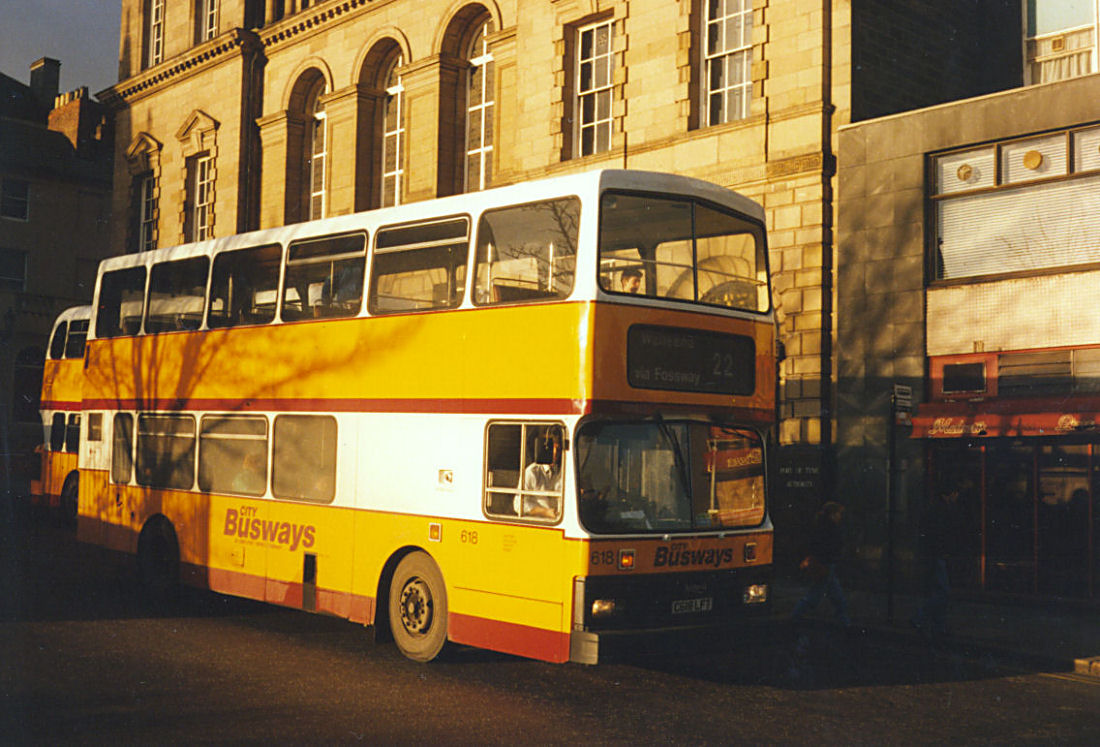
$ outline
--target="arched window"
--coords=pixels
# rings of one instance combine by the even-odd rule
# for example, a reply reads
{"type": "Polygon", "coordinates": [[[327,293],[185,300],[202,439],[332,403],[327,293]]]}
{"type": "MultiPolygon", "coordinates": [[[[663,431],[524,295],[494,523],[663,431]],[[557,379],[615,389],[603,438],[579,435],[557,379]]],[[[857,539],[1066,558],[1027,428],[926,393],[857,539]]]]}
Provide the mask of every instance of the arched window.
{"type": "Polygon", "coordinates": [[[404,87],[398,70],[403,64],[403,55],[399,52],[391,57],[384,76],[385,86],[385,95],[382,134],[382,163],[381,176],[382,194],[381,205],[385,207],[400,204],[403,175],[403,160],[405,143],[404,114],[404,87]]]}
{"type": "Polygon", "coordinates": [[[321,77],[313,85],[307,97],[305,110],[307,115],[304,149],[304,183],[303,195],[306,202],[303,213],[307,220],[317,219],[324,216],[326,205],[326,119],[322,97],[325,92],[325,81],[321,77]]]}
{"type": "Polygon", "coordinates": [[[478,23],[468,46],[466,58],[470,65],[467,81],[465,143],[464,192],[479,191],[491,185],[491,159],[493,147],[493,130],[495,97],[494,84],[494,61],[486,39],[495,30],[491,18],[485,17],[478,23]]]}

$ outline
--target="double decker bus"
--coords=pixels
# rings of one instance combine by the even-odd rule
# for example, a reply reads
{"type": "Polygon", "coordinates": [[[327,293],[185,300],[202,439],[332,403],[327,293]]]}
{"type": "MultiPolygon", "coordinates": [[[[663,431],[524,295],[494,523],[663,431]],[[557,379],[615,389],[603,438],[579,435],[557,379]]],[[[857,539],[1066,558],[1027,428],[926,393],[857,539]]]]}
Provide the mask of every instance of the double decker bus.
{"type": "Polygon", "coordinates": [[[78,454],[80,442],[84,351],[92,307],[85,305],[66,309],[55,320],[44,366],[40,405],[43,429],[43,440],[38,450],[40,458],[40,478],[31,482],[31,502],[58,515],[68,522],[76,522],[78,491],[78,454]]]}
{"type": "Polygon", "coordinates": [[[762,209],[742,196],[706,182],[667,174],[605,169],[106,259],[99,268],[83,383],[78,538],[135,555],[139,579],[154,592],[182,581],[215,591],[333,615],[389,630],[401,652],[414,660],[431,661],[448,641],[549,661],[595,663],[607,639],[637,632],[719,625],[767,610],[773,539],[766,498],[765,444],[774,422],[775,340],[762,209]]]}

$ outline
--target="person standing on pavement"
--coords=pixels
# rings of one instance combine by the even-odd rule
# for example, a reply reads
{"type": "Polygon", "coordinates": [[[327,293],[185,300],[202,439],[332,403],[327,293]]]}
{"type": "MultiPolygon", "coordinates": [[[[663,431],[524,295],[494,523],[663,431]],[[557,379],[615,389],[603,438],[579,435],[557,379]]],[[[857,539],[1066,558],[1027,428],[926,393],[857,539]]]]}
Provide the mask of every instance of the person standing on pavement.
{"type": "Polygon", "coordinates": [[[947,634],[946,617],[949,606],[950,587],[948,571],[948,559],[956,540],[958,521],[956,508],[959,493],[957,488],[947,487],[937,493],[929,503],[921,519],[919,545],[923,563],[925,598],[911,621],[912,625],[926,637],[938,637],[947,634]]]}
{"type": "Polygon", "coordinates": [[[822,506],[816,515],[807,553],[799,567],[810,581],[811,585],[804,596],[796,605],[791,616],[792,622],[797,623],[806,612],[817,607],[824,596],[828,596],[837,619],[847,629],[851,624],[847,609],[847,601],[836,572],[836,566],[840,559],[843,546],[842,522],[845,509],[843,505],[834,501],[829,501],[822,506]]]}

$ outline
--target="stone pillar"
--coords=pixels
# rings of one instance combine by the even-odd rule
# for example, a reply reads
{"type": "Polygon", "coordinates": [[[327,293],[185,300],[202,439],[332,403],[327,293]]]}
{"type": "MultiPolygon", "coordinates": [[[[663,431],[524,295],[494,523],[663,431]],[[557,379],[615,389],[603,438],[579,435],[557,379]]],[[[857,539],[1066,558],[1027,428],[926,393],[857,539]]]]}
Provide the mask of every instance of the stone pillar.
{"type": "Polygon", "coordinates": [[[300,220],[302,197],[301,193],[303,145],[305,123],[301,115],[287,111],[281,111],[261,118],[257,122],[260,133],[262,152],[262,176],[260,218],[260,228],[277,227],[300,220]]]}
{"type": "Polygon", "coordinates": [[[384,91],[354,84],[323,97],[328,125],[328,215],[336,215],[369,209],[377,205],[376,193],[377,175],[379,167],[377,154],[380,148],[379,119],[385,96],[384,91]]]}
{"type": "Polygon", "coordinates": [[[401,203],[430,199],[437,196],[440,170],[439,163],[444,156],[436,152],[440,136],[440,120],[441,60],[438,55],[405,67],[400,71],[405,93],[405,124],[404,183],[401,203]]]}

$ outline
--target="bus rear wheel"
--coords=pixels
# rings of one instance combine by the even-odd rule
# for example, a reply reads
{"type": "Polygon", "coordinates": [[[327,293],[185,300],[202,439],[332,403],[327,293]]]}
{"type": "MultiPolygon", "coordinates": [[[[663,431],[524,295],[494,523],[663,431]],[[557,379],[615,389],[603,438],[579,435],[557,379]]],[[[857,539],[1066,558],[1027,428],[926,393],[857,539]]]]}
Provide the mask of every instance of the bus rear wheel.
{"type": "Polygon", "coordinates": [[[175,532],[170,522],[162,517],[150,520],[139,535],[137,553],[137,570],[140,589],[149,601],[156,603],[168,602],[177,593],[179,584],[179,547],[175,532]]]}
{"type": "Polygon", "coordinates": [[[437,657],[442,650],[447,638],[447,623],[448,615],[446,591],[441,573],[435,563],[426,553],[418,551],[409,554],[399,562],[390,585],[388,605],[390,626],[393,637],[399,649],[406,657],[415,661],[428,662],[437,657]]]}
{"type": "Polygon", "coordinates": [[[78,505],[79,477],[77,472],[72,472],[66,477],[60,497],[60,516],[61,522],[67,526],[76,526],[77,521],[78,505]]]}

